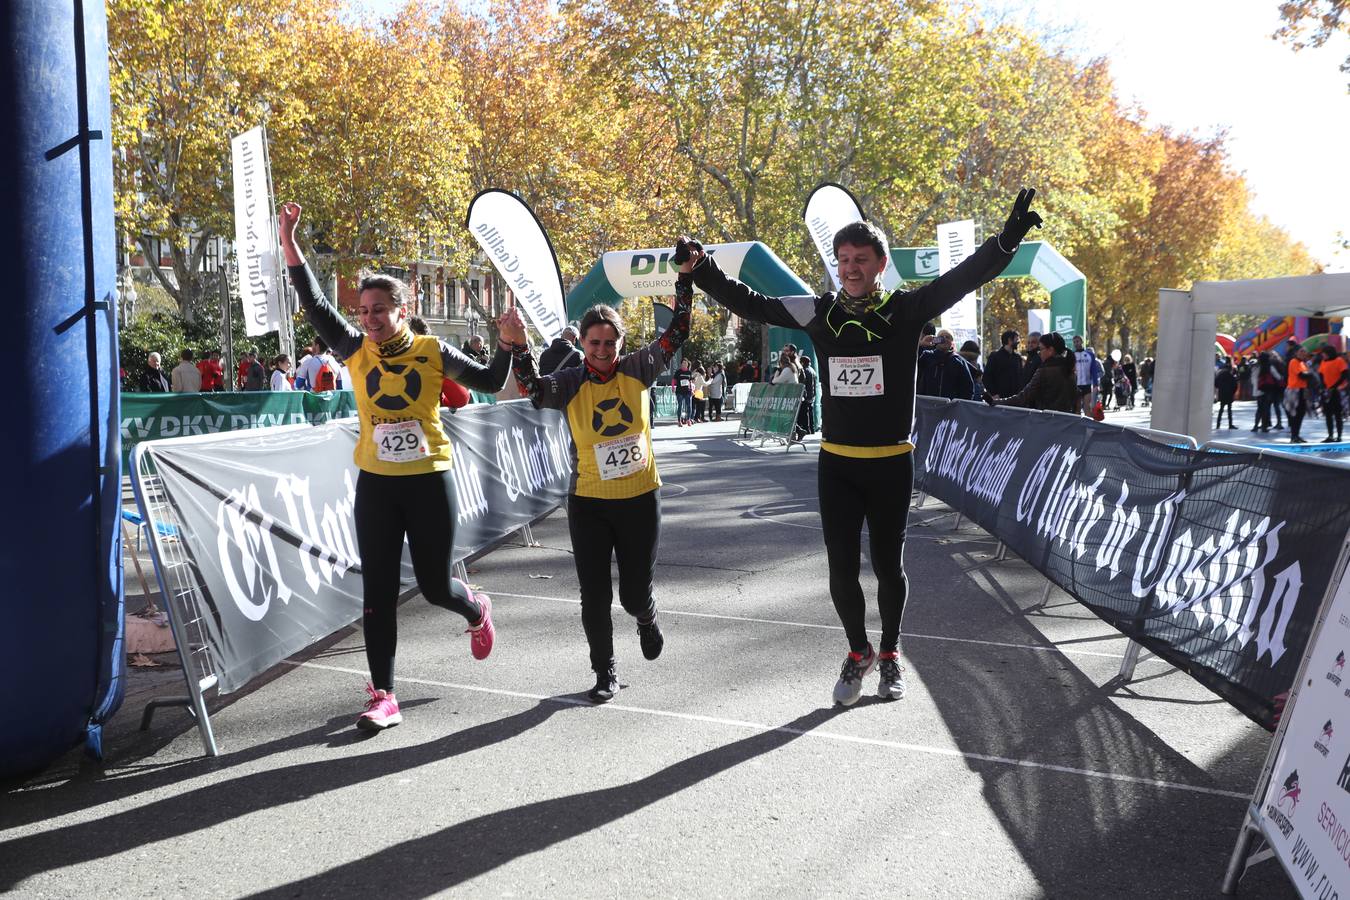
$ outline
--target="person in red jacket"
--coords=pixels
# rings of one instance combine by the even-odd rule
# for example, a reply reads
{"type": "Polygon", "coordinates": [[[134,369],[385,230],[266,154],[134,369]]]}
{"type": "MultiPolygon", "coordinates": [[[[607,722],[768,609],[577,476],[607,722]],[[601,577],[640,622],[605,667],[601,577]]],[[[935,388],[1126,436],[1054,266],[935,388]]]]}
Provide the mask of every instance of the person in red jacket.
{"type": "MultiPolygon", "coordinates": [[[[463,407],[471,402],[471,395],[469,391],[457,382],[449,378],[442,378],[440,406],[447,408],[456,409],[463,407]]],[[[428,335],[430,331],[429,327],[423,318],[419,316],[409,316],[408,322],[410,330],[419,335],[428,335]]]]}
{"type": "Polygon", "coordinates": [[[248,373],[256,358],[256,353],[253,351],[245,351],[239,359],[237,375],[236,388],[243,391],[248,373]]]}
{"type": "Polygon", "coordinates": [[[220,359],[221,355],[220,350],[211,350],[204,359],[198,362],[197,367],[201,375],[201,392],[218,392],[224,389],[223,371],[220,359]]]}

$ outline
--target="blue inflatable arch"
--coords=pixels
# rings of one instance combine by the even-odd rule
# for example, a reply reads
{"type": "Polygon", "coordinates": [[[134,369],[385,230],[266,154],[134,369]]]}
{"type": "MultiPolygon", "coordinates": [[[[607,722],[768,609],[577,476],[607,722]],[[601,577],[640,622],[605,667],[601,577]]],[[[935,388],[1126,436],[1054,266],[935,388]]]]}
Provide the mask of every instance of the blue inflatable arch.
{"type": "Polygon", "coordinates": [[[101,752],[101,724],[121,703],[123,683],[120,479],[113,194],[106,24],[102,0],[8,0],[0,5],[0,118],[9,130],[0,145],[0,209],[0,245],[10,304],[19,309],[6,322],[11,355],[6,370],[9,427],[0,448],[7,493],[0,533],[3,626],[0,630],[0,660],[13,696],[0,710],[0,777],[36,771],[84,740],[96,755],[101,752]],[[30,691],[37,700],[19,702],[30,691]]]}

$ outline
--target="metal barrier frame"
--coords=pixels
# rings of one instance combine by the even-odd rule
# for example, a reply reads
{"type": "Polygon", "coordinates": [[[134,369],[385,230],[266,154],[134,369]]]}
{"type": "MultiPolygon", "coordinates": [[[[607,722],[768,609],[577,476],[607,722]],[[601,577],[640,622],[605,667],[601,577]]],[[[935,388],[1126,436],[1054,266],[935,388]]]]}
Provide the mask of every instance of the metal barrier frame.
{"type": "MultiPolygon", "coordinates": [[[[143,711],[140,730],[149,730],[156,709],[172,707],[186,707],[197,726],[205,755],[212,758],[220,754],[210,719],[205,694],[218,685],[217,664],[211,653],[207,635],[202,625],[205,615],[204,594],[179,536],[184,527],[165,498],[162,480],[155,471],[149,448],[162,441],[196,440],[200,435],[143,442],[133,448],[130,474],[133,490],[146,533],[156,579],[187,687],[187,696],[159,698],[149,701],[143,711]]],[[[467,563],[500,546],[500,541],[453,563],[454,575],[468,582],[467,563]]],[[[524,547],[541,547],[532,532],[532,522],[526,522],[516,530],[524,547]]],[[[311,429],[311,424],[281,425],[279,429],[311,429]]],[[[415,585],[399,596],[400,600],[419,591],[415,585]]],[[[552,514],[558,507],[554,507],[534,521],[552,514]]]]}
{"type": "Polygon", "coordinates": [[[182,526],[164,496],[163,485],[144,444],[138,444],[132,451],[131,481],[139,510],[148,530],[151,558],[188,691],[188,696],[152,700],[144,708],[140,728],[147,731],[158,708],[185,706],[196,722],[206,757],[218,756],[218,750],[204,694],[218,683],[216,668],[202,624],[201,588],[191,571],[179,534],[182,526]]]}
{"type": "MultiPolygon", "coordinates": [[[[1155,442],[1171,446],[1184,446],[1192,450],[1202,449],[1192,436],[1152,428],[1127,426],[1097,421],[1079,414],[1055,410],[1042,410],[1001,406],[997,408],[1020,412],[1028,416],[1059,416],[1083,420],[1092,427],[1105,428],[1136,433],[1155,442]]],[[[1133,681],[1138,662],[1154,656],[1135,641],[1129,640],[1120,668],[1113,681],[1116,686],[1123,686],[1133,681]]],[[[1036,603],[1027,608],[1026,612],[1038,611],[1045,608],[1055,587],[1054,583],[1047,578],[1044,592],[1036,603]]],[[[1003,562],[1009,558],[1009,548],[1000,540],[992,562],[1003,562]]],[[[959,530],[962,520],[961,512],[953,511],[955,518],[951,531],[959,530]]],[[[968,403],[984,408],[983,402],[946,399],[946,404],[968,403]]],[[[914,508],[921,509],[927,499],[927,493],[920,492],[914,508]]],[[[1205,448],[1226,449],[1220,442],[1210,442],[1205,448]]],[[[920,524],[925,526],[948,515],[943,514],[920,524]]],[[[1347,466],[1319,460],[1322,465],[1347,466]]],[[[1252,452],[1247,448],[1240,448],[1240,452],[1252,452]]],[[[1291,453],[1280,456],[1292,457],[1291,453]]]]}
{"type": "Polygon", "coordinates": [[[748,428],[742,423],[738,429],[738,437],[743,440],[751,440],[758,439],[761,449],[766,441],[783,444],[786,453],[794,446],[799,446],[806,452],[810,453],[803,439],[748,428]]]}

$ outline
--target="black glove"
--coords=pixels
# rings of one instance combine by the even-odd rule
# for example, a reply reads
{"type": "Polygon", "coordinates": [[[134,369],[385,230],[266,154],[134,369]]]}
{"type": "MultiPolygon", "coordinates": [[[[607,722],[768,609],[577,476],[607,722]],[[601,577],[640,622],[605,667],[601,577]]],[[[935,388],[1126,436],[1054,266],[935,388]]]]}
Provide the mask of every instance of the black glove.
{"type": "Polygon", "coordinates": [[[1043,223],[1042,218],[1029,208],[1036,189],[1024,189],[1020,191],[1009,216],[999,237],[999,246],[1007,253],[1012,253],[1033,227],[1040,228],[1043,223]]]}
{"type": "Polygon", "coordinates": [[[677,240],[674,253],[670,261],[677,265],[682,265],[690,259],[691,255],[691,250],[703,251],[703,247],[699,242],[682,235],[677,240]]]}
{"type": "Polygon", "coordinates": [[[997,405],[996,398],[991,393],[985,392],[982,396],[982,398],[986,404],[992,407],[997,405]]]}

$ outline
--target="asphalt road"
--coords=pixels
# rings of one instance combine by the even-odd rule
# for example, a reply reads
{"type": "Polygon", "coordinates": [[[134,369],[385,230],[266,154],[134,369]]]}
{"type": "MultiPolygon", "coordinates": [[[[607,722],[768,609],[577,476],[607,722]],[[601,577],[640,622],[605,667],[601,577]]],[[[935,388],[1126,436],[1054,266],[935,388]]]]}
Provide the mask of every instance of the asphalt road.
{"type": "MultiPolygon", "coordinates": [[[[365,663],[359,629],[285,666],[249,690],[212,704],[221,757],[203,759],[197,733],[182,711],[162,711],[147,734],[133,730],[146,694],[174,688],[173,673],[136,671],[132,696],[112,725],[108,764],[97,768],[73,754],[43,775],[0,794],[0,888],[27,897],[585,896],[1214,897],[1268,744],[1268,735],[1180,672],[1149,658],[1127,687],[1113,683],[1126,641],[1058,591],[1038,610],[1045,581],[1019,560],[994,562],[995,541],[972,525],[958,529],[936,501],[912,513],[906,557],[912,586],[903,646],[910,695],[897,703],[865,699],[848,711],[830,708],[831,692],[846,646],[831,605],[816,511],[815,453],[736,443],[728,426],[658,429],[664,520],[657,593],[667,645],[658,662],[643,661],[632,621],[614,608],[622,690],[612,705],[593,707],[582,696],[591,685],[565,519],[560,510],[533,529],[542,548],[503,547],[473,563],[472,580],[494,596],[498,643],[489,661],[474,662],[460,620],[415,598],[401,609],[398,672],[404,725],[371,737],[351,727],[364,699],[365,663]]],[[[1277,863],[1252,868],[1244,896],[1294,896],[1277,863]]]]}

